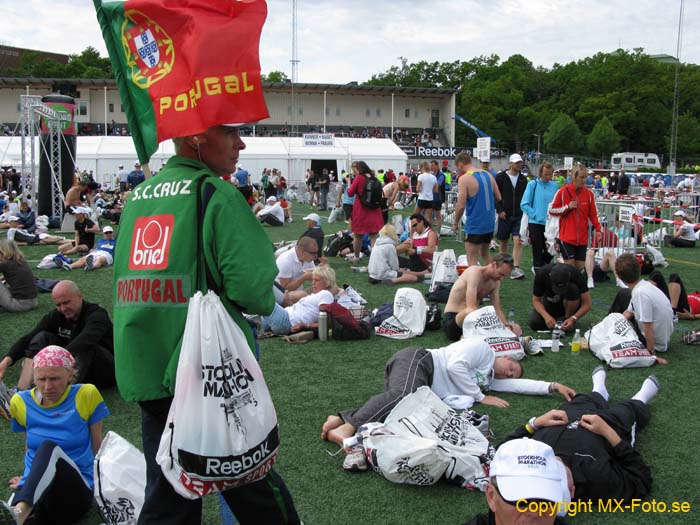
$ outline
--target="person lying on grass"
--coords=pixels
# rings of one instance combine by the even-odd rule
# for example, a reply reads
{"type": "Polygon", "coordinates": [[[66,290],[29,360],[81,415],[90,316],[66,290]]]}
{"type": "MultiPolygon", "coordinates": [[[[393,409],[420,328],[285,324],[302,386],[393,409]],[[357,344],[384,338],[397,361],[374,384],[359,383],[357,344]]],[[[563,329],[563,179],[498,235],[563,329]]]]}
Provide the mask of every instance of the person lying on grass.
{"type": "Polygon", "coordinates": [[[636,434],[647,425],[651,417],[648,405],[659,389],[659,379],[653,375],[644,380],[639,391],[629,399],[609,406],[610,395],[606,386],[606,373],[603,366],[597,366],[592,374],[593,388],[591,394],[579,394],[559,407],[540,416],[531,418],[527,424],[519,427],[505,439],[505,443],[525,437],[548,444],[561,459],[575,485],[571,490],[572,499],[586,501],[610,500],[617,501],[644,498],[651,490],[652,478],[650,469],[634,445],[636,434]]]}
{"type": "MultiPolygon", "coordinates": [[[[262,332],[271,332],[277,335],[285,335],[295,332],[315,329],[318,325],[319,307],[324,304],[334,303],[334,298],[339,291],[336,282],[335,272],[330,266],[322,265],[314,269],[312,273],[312,293],[304,297],[292,305],[285,308],[276,303],[271,315],[262,317],[262,332]]],[[[315,247],[313,239],[305,238],[312,241],[315,247]]]]}
{"type": "MultiPolygon", "coordinates": [[[[414,346],[400,350],[390,358],[385,367],[385,391],[372,397],[360,408],[346,410],[328,417],[322,428],[321,438],[343,446],[343,440],[354,435],[361,425],[371,422],[383,422],[399,401],[422,386],[429,386],[446,404],[456,409],[466,409],[477,403],[505,408],[510,404],[501,398],[482,393],[489,390],[536,395],[546,395],[557,391],[569,401],[577,394],[574,390],[560,383],[522,379],[523,369],[521,363],[509,357],[497,357],[487,342],[478,337],[469,337],[441,348],[430,349],[414,346]]],[[[367,465],[361,444],[347,449],[343,468],[350,471],[367,470],[367,465]]]]}

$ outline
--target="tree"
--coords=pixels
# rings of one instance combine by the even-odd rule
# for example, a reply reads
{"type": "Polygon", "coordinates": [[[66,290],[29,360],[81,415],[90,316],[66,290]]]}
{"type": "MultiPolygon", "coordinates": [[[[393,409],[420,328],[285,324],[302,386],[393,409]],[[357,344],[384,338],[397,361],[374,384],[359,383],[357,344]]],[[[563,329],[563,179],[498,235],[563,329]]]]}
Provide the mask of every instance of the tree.
{"type": "MultiPolygon", "coordinates": [[[[677,137],[676,156],[679,160],[685,157],[691,157],[695,158],[700,157],[700,120],[687,112],[679,116],[677,137]]],[[[666,151],[668,151],[670,144],[670,133],[666,138],[666,151]]]]}
{"type": "Polygon", "coordinates": [[[620,143],[620,136],[610,122],[606,116],[605,116],[597,122],[588,136],[586,140],[586,144],[589,152],[594,156],[599,156],[602,158],[608,158],[614,151],[619,151],[620,143]]]}
{"type": "Polygon", "coordinates": [[[580,153],[583,148],[583,134],[574,120],[569,116],[561,112],[552,122],[547,130],[544,134],[544,141],[545,147],[548,152],[559,153],[580,153]]]}
{"type": "Polygon", "coordinates": [[[266,75],[264,74],[261,75],[262,79],[262,82],[267,82],[271,83],[276,82],[284,82],[289,81],[289,77],[282,71],[275,70],[266,75]]]}

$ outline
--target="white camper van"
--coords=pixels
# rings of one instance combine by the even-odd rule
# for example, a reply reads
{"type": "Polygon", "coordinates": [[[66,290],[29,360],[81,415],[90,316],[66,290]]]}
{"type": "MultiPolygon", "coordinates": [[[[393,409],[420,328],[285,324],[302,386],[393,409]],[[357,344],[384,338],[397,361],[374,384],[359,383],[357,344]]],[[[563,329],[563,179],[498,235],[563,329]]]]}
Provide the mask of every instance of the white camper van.
{"type": "Polygon", "coordinates": [[[659,158],[656,154],[650,153],[622,152],[624,153],[614,153],[611,158],[611,169],[630,170],[634,170],[642,167],[660,169],[661,167],[659,158]]]}

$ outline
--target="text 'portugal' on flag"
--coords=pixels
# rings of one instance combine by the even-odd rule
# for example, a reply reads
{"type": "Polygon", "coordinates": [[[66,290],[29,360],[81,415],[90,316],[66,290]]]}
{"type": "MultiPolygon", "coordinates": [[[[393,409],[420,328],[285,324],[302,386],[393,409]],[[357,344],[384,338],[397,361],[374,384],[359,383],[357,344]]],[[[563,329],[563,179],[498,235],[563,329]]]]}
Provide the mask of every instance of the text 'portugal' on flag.
{"type": "Polygon", "coordinates": [[[144,164],[157,149],[160,142],[170,138],[201,133],[213,125],[254,122],[269,117],[262,91],[259,57],[259,39],[267,12],[266,0],[93,0],[139,159],[144,164]]]}

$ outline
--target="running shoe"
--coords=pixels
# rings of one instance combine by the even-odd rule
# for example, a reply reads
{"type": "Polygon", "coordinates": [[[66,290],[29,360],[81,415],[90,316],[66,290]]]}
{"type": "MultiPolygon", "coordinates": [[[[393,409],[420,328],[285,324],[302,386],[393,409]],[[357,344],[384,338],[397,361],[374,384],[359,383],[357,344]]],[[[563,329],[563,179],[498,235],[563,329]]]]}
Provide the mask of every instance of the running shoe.
{"type": "Polygon", "coordinates": [[[67,271],[71,271],[72,269],[71,265],[63,258],[59,255],[55,255],[53,259],[54,264],[59,268],[61,268],[67,271]]]}
{"type": "Polygon", "coordinates": [[[347,449],[345,459],[343,463],[343,469],[352,472],[362,472],[367,470],[368,466],[363,446],[359,444],[355,444],[347,449]]]}
{"type": "Polygon", "coordinates": [[[86,263],[84,269],[86,271],[92,271],[94,268],[94,256],[92,255],[88,255],[86,259],[86,263]]]}
{"type": "Polygon", "coordinates": [[[523,271],[518,267],[514,267],[512,271],[511,270],[510,279],[518,280],[523,279],[524,279],[525,275],[523,271]]]}
{"type": "Polygon", "coordinates": [[[14,509],[9,506],[5,501],[0,501],[0,525],[19,525],[20,521],[14,509]]]}
{"type": "Polygon", "coordinates": [[[15,392],[14,390],[8,389],[2,380],[0,380],[0,416],[8,420],[10,419],[10,403],[11,399],[15,392]]]}

